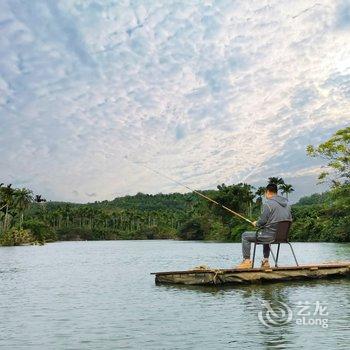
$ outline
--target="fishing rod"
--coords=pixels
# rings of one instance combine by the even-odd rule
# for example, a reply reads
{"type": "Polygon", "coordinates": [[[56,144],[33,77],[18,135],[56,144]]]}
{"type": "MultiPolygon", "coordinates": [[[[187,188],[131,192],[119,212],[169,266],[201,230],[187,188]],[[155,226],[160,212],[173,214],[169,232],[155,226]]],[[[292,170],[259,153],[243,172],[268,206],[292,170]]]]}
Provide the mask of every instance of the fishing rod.
{"type": "Polygon", "coordinates": [[[171,181],[185,188],[207,200],[222,208],[240,218],[248,222],[254,226],[253,222],[239,213],[223,205],[209,197],[196,190],[195,190],[184,184],[176,180],[175,180],[168,176],[144,164],[143,163],[130,161],[127,157],[123,158],[134,164],[136,164],[145,168],[149,170],[162,177],[166,178],[171,181]]]}

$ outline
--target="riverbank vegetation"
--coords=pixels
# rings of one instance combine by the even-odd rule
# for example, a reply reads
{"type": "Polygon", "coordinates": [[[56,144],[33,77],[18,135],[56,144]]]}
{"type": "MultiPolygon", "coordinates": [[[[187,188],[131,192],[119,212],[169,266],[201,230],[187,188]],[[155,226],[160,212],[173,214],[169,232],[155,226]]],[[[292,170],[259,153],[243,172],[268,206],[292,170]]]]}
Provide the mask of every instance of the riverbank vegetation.
{"type": "MultiPolygon", "coordinates": [[[[179,194],[181,193],[151,195],[139,193],[134,196],[127,196],[108,201],[83,204],[48,202],[39,195],[34,196],[30,189],[17,189],[9,185],[0,184],[0,244],[4,245],[41,244],[49,241],[66,240],[104,240],[127,239],[177,239],[194,240],[239,241],[242,231],[252,228],[249,224],[233,216],[228,212],[193,193],[179,194]]],[[[320,156],[327,161],[327,171],[320,174],[320,181],[329,181],[330,188],[327,192],[302,198],[292,207],[294,222],[292,227],[291,238],[298,241],[317,241],[350,242],[350,155],[349,151],[350,127],[337,132],[331,139],[316,147],[308,146],[307,151],[310,156],[315,157],[320,156]]],[[[252,219],[259,217],[263,201],[264,187],[254,188],[251,184],[241,183],[229,185],[221,184],[215,189],[201,192],[220,203],[252,219]]],[[[282,178],[271,177],[266,181],[278,184],[281,195],[287,196],[294,191],[292,184],[286,184],[282,178]]]]}

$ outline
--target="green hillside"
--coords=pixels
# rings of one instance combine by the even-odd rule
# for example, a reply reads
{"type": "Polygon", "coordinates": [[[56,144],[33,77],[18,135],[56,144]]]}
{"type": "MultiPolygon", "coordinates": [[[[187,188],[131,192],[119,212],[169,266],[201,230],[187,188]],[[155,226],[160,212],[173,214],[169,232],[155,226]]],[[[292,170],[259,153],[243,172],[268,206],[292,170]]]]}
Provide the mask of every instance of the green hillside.
{"type": "MultiPolygon", "coordinates": [[[[176,239],[207,240],[239,242],[243,231],[253,229],[249,223],[193,193],[182,194],[178,193],[152,195],[139,193],[134,196],[126,196],[107,201],[82,204],[55,202],[47,202],[39,195],[33,196],[31,190],[14,188],[10,185],[0,184],[0,243],[4,245],[18,245],[27,243],[63,240],[163,239],[176,239]]],[[[350,127],[339,131],[328,140],[317,147],[309,146],[306,150],[311,157],[322,156],[328,161],[327,165],[331,172],[320,174],[319,181],[329,181],[330,188],[327,192],[302,198],[292,208],[294,222],[292,226],[291,238],[300,241],[317,241],[350,242],[350,127]]],[[[254,188],[251,184],[240,183],[228,185],[220,185],[214,190],[202,192],[211,198],[252,220],[256,219],[261,212],[264,187],[254,188]]],[[[286,184],[282,178],[272,176],[265,182],[276,183],[281,194],[287,197],[294,190],[292,184],[286,184]]]]}

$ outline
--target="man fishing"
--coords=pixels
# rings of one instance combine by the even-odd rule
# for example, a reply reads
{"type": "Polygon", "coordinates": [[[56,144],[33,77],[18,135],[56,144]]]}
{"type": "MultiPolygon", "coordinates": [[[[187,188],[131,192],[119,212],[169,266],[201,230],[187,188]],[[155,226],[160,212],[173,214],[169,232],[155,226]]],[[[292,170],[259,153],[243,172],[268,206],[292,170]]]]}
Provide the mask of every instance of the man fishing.
{"type": "MultiPolygon", "coordinates": [[[[251,243],[256,241],[261,242],[268,242],[274,239],[278,222],[283,221],[292,221],[291,210],[287,199],[281,196],[277,195],[278,190],[276,184],[267,184],[265,192],[266,203],[264,204],[262,213],[260,218],[252,223],[255,226],[262,229],[256,238],[256,231],[247,231],[242,234],[242,247],[243,259],[242,263],[237,266],[237,268],[252,268],[252,262],[250,258],[251,243]]],[[[269,262],[270,248],[269,244],[263,244],[263,259],[261,265],[262,268],[270,268],[269,262]]]]}
{"type": "MultiPolygon", "coordinates": [[[[202,193],[193,189],[188,186],[165,175],[147,166],[136,163],[147,169],[179,185],[184,187],[203,198],[226,210],[232,214],[248,222],[254,226],[262,229],[258,236],[257,240],[262,243],[269,242],[274,239],[277,228],[277,223],[281,221],[292,221],[291,211],[286,198],[277,195],[278,189],[276,184],[267,184],[265,192],[265,197],[267,200],[263,207],[263,211],[259,220],[253,222],[239,213],[216,201],[202,193]]],[[[256,241],[256,231],[247,231],[242,234],[242,240],[243,262],[236,267],[239,268],[252,268],[252,263],[250,257],[251,243],[256,241]]],[[[263,244],[264,258],[262,262],[262,268],[270,268],[269,261],[270,248],[268,243],[263,244]]]]}

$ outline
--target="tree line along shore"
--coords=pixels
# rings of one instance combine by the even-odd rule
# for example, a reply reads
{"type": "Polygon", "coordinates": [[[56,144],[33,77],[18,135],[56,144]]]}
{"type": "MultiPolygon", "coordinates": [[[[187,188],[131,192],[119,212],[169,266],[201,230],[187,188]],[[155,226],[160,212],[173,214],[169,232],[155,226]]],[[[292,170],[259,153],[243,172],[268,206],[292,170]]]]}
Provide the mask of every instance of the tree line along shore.
{"type": "MultiPolygon", "coordinates": [[[[2,183],[0,187],[0,244],[6,246],[29,244],[42,244],[49,242],[67,240],[107,240],[130,239],[162,239],[207,240],[234,242],[239,241],[243,231],[253,229],[250,225],[219,207],[203,199],[194,193],[150,194],[139,193],[134,196],[127,196],[104,201],[82,204],[46,201],[39,195],[34,196],[30,189],[22,188],[15,188],[10,184],[6,185],[2,183]]],[[[338,131],[328,140],[315,147],[311,145],[307,147],[307,154],[312,157],[324,158],[327,172],[320,172],[319,182],[329,182],[329,190],[321,194],[314,194],[300,199],[298,203],[292,205],[293,222],[290,240],[304,241],[350,242],[350,126],[338,131]]],[[[222,204],[252,219],[259,217],[263,201],[264,187],[255,187],[247,183],[231,184],[221,184],[214,190],[200,191],[222,204]]],[[[281,177],[270,177],[267,181],[278,185],[280,194],[287,197],[294,189],[291,184],[286,184],[281,177]]]]}

